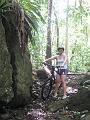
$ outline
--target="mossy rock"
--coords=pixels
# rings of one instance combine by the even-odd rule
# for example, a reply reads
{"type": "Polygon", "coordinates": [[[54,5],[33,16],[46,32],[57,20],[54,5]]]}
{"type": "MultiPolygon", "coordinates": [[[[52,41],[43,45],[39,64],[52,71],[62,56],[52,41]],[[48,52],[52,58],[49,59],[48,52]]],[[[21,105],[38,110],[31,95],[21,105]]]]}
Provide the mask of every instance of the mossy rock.
{"type": "Polygon", "coordinates": [[[67,101],[67,105],[69,109],[70,110],[79,111],[90,110],[90,106],[89,108],[90,104],[90,91],[88,89],[84,88],[80,88],[78,93],[75,95],[70,97],[68,103],[67,101]]]}
{"type": "Polygon", "coordinates": [[[85,120],[90,120],[90,113],[86,115],[85,120]]]}
{"type": "Polygon", "coordinates": [[[17,22],[14,20],[17,20],[16,14],[13,14],[13,12],[10,12],[10,15],[9,13],[6,15],[5,16],[8,20],[8,22],[10,26],[8,27],[8,26],[4,20],[5,19],[0,19],[0,100],[9,102],[13,100],[10,100],[15,97],[15,99],[18,98],[19,95],[26,100],[27,98],[31,98],[30,89],[32,85],[32,66],[30,60],[29,52],[28,52],[26,44],[25,45],[26,48],[24,52],[22,54],[22,48],[20,48],[20,41],[18,35],[19,37],[16,27],[17,29],[17,24],[12,24],[17,22]],[[12,23],[12,19],[13,17],[13,21],[12,23]],[[10,30],[9,28],[10,27],[10,30]]]}
{"type": "Polygon", "coordinates": [[[46,73],[44,69],[38,69],[37,71],[36,69],[37,77],[40,79],[46,79],[48,76],[46,73]]]}
{"type": "Polygon", "coordinates": [[[11,100],[13,96],[12,85],[12,67],[10,63],[10,56],[9,52],[7,48],[5,35],[5,31],[2,23],[0,19],[0,100],[5,101],[7,102],[11,100]]]}
{"type": "Polygon", "coordinates": [[[71,118],[67,115],[60,115],[59,120],[71,120],[71,118]]]}
{"type": "Polygon", "coordinates": [[[59,99],[61,100],[55,100],[49,101],[47,107],[46,105],[46,109],[50,111],[51,112],[56,112],[61,110],[62,112],[62,110],[65,106],[68,100],[68,99],[63,100],[59,99]]]}
{"type": "Polygon", "coordinates": [[[18,50],[18,48],[15,52],[16,61],[15,62],[17,69],[17,77],[16,75],[17,83],[17,94],[19,95],[20,94],[24,96],[22,97],[30,97],[30,86],[32,86],[32,67],[30,62],[29,59],[27,52],[25,54],[23,57],[23,60],[22,58],[18,50]]]}

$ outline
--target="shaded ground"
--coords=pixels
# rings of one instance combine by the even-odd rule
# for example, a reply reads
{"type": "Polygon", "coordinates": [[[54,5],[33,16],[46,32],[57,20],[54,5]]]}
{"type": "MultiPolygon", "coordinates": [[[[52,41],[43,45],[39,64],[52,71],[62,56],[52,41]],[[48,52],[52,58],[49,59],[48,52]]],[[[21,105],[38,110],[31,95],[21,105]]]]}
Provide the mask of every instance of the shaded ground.
{"type": "MultiPolygon", "coordinates": [[[[90,120],[89,118],[90,118],[90,117],[86,117],[88,118],[85,118],[86,114],[88,114],[88,116],[90,116],[88,110],[83,111],[81,115],[81,112],[73,112],[66,109],[68,108],[64,105],[67,103],[68,99],[66,100],[61,100],[62,93],[60,94],[59,95],[59,99],[55,100],[54,100],[50,98],[49,100],[45,101],[42,100],[40,96],[41,87],[43,83],[43,79],[37,80],[39,79],[35,79],[34,82],[33,86],[33,90],[34,98],[32,100],[31,104],[28,105],[22,108],[12,109],[5,109],[6,113],[2,114],[0,114],[0,120],[82,120],[80,119],[85,120],[90,120]]],[[[69,86],[73,86],[78,88],[80,86],[78,86],[80,82],[80,79],[84,78],[84,75],[72,75],[68,76],[68,84],[69,86]]]]}

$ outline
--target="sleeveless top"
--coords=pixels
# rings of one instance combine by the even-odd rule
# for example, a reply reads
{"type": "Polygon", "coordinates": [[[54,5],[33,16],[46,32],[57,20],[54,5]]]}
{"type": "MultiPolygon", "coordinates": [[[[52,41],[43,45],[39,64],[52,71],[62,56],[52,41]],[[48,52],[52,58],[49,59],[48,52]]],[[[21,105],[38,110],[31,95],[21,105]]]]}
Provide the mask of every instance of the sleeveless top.
{"type": "MultiPolygon", "coordinates": [[[[56,60],[56,66],[60,67],[64,62],[64,58],[63,57],[59,59],[58,57],[56,60]]],[[[65,63],[64,66],[61,67],[61,69],[67,69],[67,63],[65,63]]]]}

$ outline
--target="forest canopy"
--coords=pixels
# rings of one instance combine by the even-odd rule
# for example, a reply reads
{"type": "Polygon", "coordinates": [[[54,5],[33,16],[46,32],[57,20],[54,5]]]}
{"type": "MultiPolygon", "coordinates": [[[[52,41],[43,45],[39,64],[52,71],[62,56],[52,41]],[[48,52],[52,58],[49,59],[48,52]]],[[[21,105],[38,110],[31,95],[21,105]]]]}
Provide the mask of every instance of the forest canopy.
{"type": "MultiPolygon", "coordinates": [[[[90,71],[90,4],[88,1],[78,0],[56,0],[58,1],[53,0],[52,7],[51,26],[51,54],[54,55],[56,54],[58,45],[59,46],[64,46],[65,48],[65,50],[68,56],[68,65],[70,70],[73,71],[80,71],[85,72],[90,71]]],[[[35,40],[34,43],[36,44],[32,45],[31,44],[31,43],[28,44],[30,52],[31,50],[31,55],[33,66],[37,68],[40,67],[40,66],[42,62],[45,58],[46,54],[47,38],[47,22],[48,18],[47,13],[48,12],[47,5],[48,1],[40,0],[42,1],[37,0],[37,3],[39,3],[40,7],[39,6],[40,12],[45,22],[43,24],[39,19],[38,22],[38,32],[39,33],[35,32],[33,38],[35,40]]],[[[34,0],[32,1],[35,3],[36,3],[34,0]]]]}

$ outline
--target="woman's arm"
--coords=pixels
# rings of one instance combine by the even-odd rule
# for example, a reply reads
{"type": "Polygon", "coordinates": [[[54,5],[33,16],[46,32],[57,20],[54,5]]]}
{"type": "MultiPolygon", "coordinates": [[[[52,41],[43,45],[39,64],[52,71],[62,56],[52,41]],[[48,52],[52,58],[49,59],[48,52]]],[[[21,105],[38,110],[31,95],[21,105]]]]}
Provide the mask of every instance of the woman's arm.
{"type": "Polygon", "coordinates": [[[56,59],[57,59],[57,55],[55,56],[53,56],[45,60],[44,62],[50,61],[56,59]]]}

